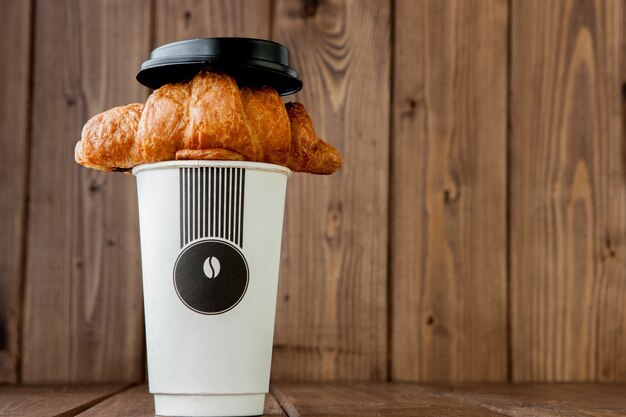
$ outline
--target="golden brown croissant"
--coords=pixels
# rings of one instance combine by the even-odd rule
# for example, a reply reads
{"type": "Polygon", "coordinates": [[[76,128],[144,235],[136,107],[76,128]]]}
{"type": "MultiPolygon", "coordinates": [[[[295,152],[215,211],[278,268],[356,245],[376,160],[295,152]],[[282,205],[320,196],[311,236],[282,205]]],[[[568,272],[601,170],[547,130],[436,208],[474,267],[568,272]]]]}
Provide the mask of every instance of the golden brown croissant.
{"type": "Polygon", "coordinates": [[[289,103],[285,106],[277,92],[271,87],[258,88],[238,87],[234,78],[229,75],[204,71],[188,82],[167,84],[155,91],[144,104],[137,103],[111,109],[95,116],[84,125],[81,139],[75,147],[75,161],[85,166],[102,170],[127,170],[139,164],[177,159],[224,160],[242,160],[273,163],[286,166],[295,171],[329,175],[342,165],[342,157],[334,147],[316,136],[312,123],[303,105],[299,103],[289,103]]]}

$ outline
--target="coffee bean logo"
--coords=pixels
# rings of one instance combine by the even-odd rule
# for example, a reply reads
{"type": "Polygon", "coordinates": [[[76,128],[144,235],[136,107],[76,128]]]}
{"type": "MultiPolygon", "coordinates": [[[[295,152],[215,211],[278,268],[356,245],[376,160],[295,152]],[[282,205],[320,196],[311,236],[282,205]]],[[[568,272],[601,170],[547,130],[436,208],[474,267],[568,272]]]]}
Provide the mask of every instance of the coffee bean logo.
{"type": "Polygon", "coordinates": [[[205,275],[210,279],[216,278],[220,271],[220,263],[218,259],[213,256],[209,256],[205,261],[203,265],[203,270],[205,275]]]}
{"type": "Polygon", "coordinates": [[[174,286],[177,294],[182,302],[189,308],[197,313],[211,315],[224,313],[235,307],[243,298],[248,287],[249,275],[247,262],[240,249],[232,243],[227,241],[214,239],[202,239],[191,243],[183,249],[179,255],[174,267],[174,286]]]}

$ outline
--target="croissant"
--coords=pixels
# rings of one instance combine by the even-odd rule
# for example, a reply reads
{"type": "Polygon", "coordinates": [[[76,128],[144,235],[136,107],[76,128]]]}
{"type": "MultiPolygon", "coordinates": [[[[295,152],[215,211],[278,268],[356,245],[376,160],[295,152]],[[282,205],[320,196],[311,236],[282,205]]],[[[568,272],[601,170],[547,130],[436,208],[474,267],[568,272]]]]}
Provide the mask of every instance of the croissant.
{"type": "Polygon", "coordinates": [[[233,160],[266,162],[285,166],[294,171],[318,174],[331,174],[341,166],[343,161],[338,151],[315,134],[311,119],[301,103],[289,103],[284,105],[278,93],[271,87],[256,88],[238,87],[234,78],[226,74],[203,71],[190,81],[165,85],[153,92],[145,104],[137,103],[111,109],[95,116],[86,123],[75,149],[75,161],[85,166],[106,171],[126,171],[139,164],[178,159],[211,160],[233,160]]]}

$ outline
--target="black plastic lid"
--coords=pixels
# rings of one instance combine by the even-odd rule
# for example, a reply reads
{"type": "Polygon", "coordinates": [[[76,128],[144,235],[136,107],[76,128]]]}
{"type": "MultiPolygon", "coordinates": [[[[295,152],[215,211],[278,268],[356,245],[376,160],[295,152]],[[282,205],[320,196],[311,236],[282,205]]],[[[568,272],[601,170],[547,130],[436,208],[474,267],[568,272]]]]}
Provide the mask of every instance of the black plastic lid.
{"type": "Polygon", "coordinates": [[[140,83],[150,88],[156,89],[167,83],[177,82],[191,79],[203,68],[226,72],[234,76],[240,84],[252,86],[273,86],[281,96],[298,92],[302,87],[302,82],[297,72],[289,66],[289,51],[285,46],[271,41],[247,38],[199,38],[171,43],[158,47],[151,52],[150,59],[142,64],[136,78],[140,83]]]}

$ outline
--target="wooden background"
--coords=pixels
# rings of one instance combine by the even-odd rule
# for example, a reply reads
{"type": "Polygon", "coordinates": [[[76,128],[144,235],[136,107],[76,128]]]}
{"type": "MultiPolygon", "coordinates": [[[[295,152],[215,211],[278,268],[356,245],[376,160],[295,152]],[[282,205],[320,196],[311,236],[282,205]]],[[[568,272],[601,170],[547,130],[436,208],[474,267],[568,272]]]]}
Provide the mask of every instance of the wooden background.
{"type": "Polygon", "coordinates": [[[287,45],[306,88],[293,99],[305,102],[320,134],[345,154],[346,166],[334,176],[294,175],[288,189],[272,376],[274,380],[555,381],[626,381],[626,169],[625,130],[626,35],[624,31],[626,4],[620,0],[259,0],[4,0],[0,8],[0,381],[18,383],[142,380],[146,376],[135,178],[83,169],[73,162],[73,147],[87,118],[110,107],[146,99],[149,92],[133,79],[141,61],[159,44],[192,37],[247,36],[273,39],[287,45]]]}

